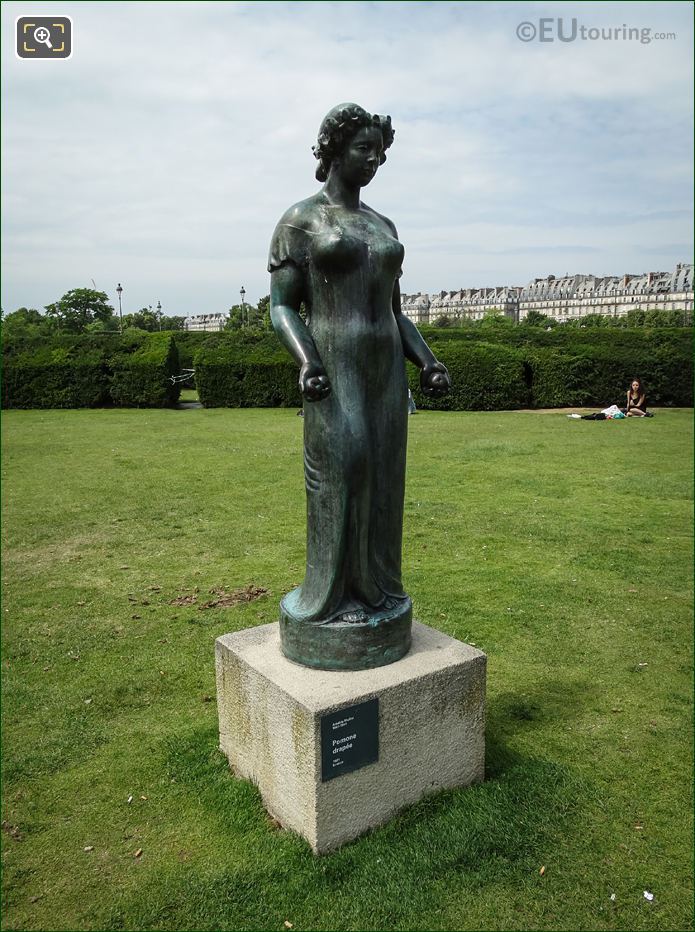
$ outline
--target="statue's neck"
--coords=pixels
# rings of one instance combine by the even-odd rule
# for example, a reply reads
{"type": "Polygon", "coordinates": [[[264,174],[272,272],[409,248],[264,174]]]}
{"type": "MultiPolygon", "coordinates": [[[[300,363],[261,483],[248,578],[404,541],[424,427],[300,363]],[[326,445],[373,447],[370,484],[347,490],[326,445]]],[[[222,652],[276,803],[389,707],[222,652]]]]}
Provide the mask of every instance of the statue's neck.
{"type": "Polygon", "coordinates": [[[330,203],[336,206],[342,206],[347,208],[356,209],[360,208],[360,187],[347,184],[339,175],[331,172],[327,180],[324,185],[323,191],[330,203]]]}

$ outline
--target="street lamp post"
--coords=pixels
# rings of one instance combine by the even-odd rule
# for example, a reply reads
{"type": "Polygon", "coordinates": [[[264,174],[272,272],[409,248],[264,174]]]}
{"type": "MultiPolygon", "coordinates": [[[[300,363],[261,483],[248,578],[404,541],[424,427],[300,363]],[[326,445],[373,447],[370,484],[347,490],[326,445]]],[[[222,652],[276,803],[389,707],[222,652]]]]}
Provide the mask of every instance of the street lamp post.
{"type": "Polygon", "coordinates": [[[246,292],[243,286],[243,284],[240,290],[241,302],[241,322],[243,328],[244,322],[245,297],[246,292]]]}
{"type": "Polygon", "coordinates": [[[122,317],[122,310],[121,297],[123,289],[120,283],[118,283],[116,291],[117,291],[119,306],[119,324],[121,335],[123,330],[122,317]]]}

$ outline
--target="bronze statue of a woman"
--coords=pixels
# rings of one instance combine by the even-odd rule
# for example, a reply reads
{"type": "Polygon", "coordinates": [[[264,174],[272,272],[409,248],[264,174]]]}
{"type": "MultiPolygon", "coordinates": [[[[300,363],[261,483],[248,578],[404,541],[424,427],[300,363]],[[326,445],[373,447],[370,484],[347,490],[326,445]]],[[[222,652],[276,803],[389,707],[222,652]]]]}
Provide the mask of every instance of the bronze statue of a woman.
{"type": "Polygon", "coordinates": [[[394,138],[390,116],[371,115],[354,103],[335,106],[322,121],[314,154],[318,160],[317,179],[325,184],[320,192],[290,207],[277,225],[270,247],[271,317],[276,333],[300,367],[299,382],[304,402],[304,462],[307,499],[307,567],[303,584],[282,598],[280,623],[282,652],[297,663],[324,669],[353,670],[379,666],[399,660],[410,648],[412,605],[400,581],[408,409],[405,357],[420,367],[422,391],[433,396],[446,393],[451,385],[446,368],[437,361],[412,322],[401,314],[399,280],[404,251],[392,222],[359,200],[361,189],[372,180],[394,138]],[[299,314],[302,302],[306,310],[306,322],[299,314]]]}

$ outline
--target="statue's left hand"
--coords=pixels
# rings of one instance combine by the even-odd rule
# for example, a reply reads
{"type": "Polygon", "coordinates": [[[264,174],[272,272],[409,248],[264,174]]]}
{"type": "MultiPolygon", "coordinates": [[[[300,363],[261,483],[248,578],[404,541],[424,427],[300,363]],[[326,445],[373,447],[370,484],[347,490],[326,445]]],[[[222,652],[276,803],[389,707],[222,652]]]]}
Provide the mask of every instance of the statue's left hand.
{"type": "Polygon", "coordinates": [[[306,362],[301,366],[299,378],[299,384],[300,390],[305,400],[311,402],[322,400],[330,394],[331,390],[331,385],[327,375],[323,366],[320,362],[306,362]]]}
{"type": "Polygon", "coordinates": [[[430,397],[437,397],[447,394],[451,387],[451,382],[447,368],[441,363],[436,361],[427,365],[421,370],[420,377],[420,382],[422,393],[430,397]]]}

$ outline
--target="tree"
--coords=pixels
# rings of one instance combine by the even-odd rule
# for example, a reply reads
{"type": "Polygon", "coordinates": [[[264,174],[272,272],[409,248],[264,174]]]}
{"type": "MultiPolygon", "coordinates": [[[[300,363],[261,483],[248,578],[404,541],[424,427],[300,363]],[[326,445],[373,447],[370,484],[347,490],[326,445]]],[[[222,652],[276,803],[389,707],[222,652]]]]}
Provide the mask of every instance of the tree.
{"type": "Polygon", "coordinates": [[[548,320],[547,315],[535,310],[530,310],[527,314],[523,322],[530,326],[544,326],[548,320]]]}
{"type": "Polygon", "coordinates": [[[238,304],[232,306],[229,310],[229,318],[226,323],[224,329],[233,331],[248,328],[254,330],[269,330],[273,328],[270,318],[270,295],[266,296],[260,299],[257,306],[246,303],[242,306],[238,304]]]}
{"type": "Polygon", "coordinates": [[[4,319],[5,324],[12,322],[21,323],[25,325],[38,324],[44,323],[46,319],[37,309],[22,307],[5,316],[4,319]]]}
{"type": "Polygon", "coordinates": [[[270,316],[270,295],[266,295],[259,300],[257,308],[259,320],[259,326],[265,330],[272,330],[272,324],[270,316]]]}
{"type": "Polygon", "coordinates": [[[585,327],[610,327],[612,324],[612,319],[610,316],[597,313],[591,313],[582,319],[582,325],[585,327]]]}
{"type": "Polygon", "coordinates": [[[246,325],[253,329],[263,329],[263,312],[259,306],[247,305],[245,306],[246,318],[246,325]]]}
{"type": "Polygon", "coordinates": [[[156,313],[150,308],[144,307],[134,313],[123,316],[123,328],[131,327],[149,332],[156,332],[159,328],[159,321],[156,313]]]}
{"type": "Polygon", "coordinates": [[[110,332],[117,333],[120,329],[120,322],[118,317],[113,316],[108,319],[104,320],[101,319],[93,321],[84,327],[84,332],[89,333],[99,333],[110,332]]]}
{"type": "Polygon", "coordinates": [[[433,326],[439,328],[447,328],[451,327],[453,323],[451,318],[447,315],[440,315],[433,321],[433,326]]]}
{"type": "Polygon", "coordinates": [[[162,316],[160,320],[160,329],[164,331],[182,331],[184,327],[185,316],[162,316]]]}
{"type": "Polygon", "coordinates": [[[490,329],[494,330],[505,329],[512,329],[515,325],[513,319],[497,310],[492,310],[483,317],[479,322],[479,326],[483,329],[490,329]]]}
{"type": "Polygon", "coordinates": [[[84,331],[87,325],[96,321],[101,321],[104,326],[110,321],[114,312],[105,293],[85,288],[77,288],[69,291],[55,303],[46,306],[47,315],[55,321],[61,330],[76,333],[84,331]]]}
{"type": "Polygon", "coordinates": [[[224,329],[226,331],[235,331],[240,330],[245,323],[246,319],[246,311],[249,305],[244,305],[243,310],[241,305],[235,304],[229,310],[229,317],[225,324],[224,329]]]}
{"type": "Polygon", "coordinates": [[[21,341],[44,336],[50,333],[54,326],[52,321],[35,309],[23,307],[3,317],[2,332],[5,343],[21,341]]]}

